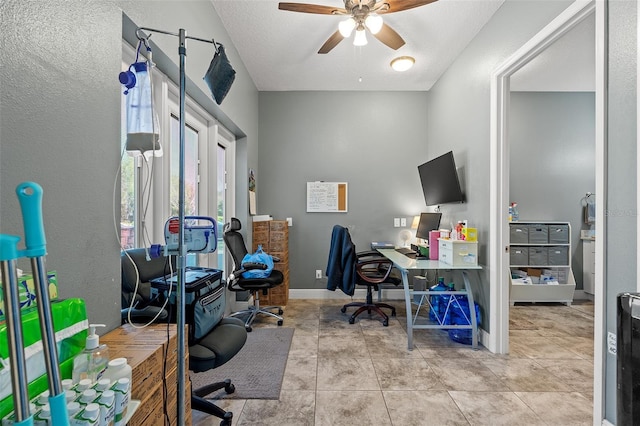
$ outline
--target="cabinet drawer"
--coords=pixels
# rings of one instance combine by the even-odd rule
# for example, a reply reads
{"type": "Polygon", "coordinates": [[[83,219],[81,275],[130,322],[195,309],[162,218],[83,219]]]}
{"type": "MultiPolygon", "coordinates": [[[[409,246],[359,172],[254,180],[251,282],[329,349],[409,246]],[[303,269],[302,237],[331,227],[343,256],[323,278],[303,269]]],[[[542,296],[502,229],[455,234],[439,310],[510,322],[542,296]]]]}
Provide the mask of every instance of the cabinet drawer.
{"type": "Polygon", "coordinates": [[[528,227],[528,235],[530,244],[547,244],[549,241],[549,227],[545,224],[529,224],[528,227]]]}
{"type": "Polygon", "coordinates": [[[569,263],[568,246],[553,246],[548,248],[548,265],[568,265],[569,263]]]}
{"type": "Polygon", "coordinates": [[[527,225],[510,224],[510,244],[526,244],[529,242],[528,231],[529,229],[527,225]]]}
{"type": "Polygon", "coordinates": [[[447,240],[439,240],[439,245],[438,249],[439,257],[439,261],[454,266],[467,266],[471,265],[474,266],[478,264],[477,253],[477,243],[461,241],[447,240]]]}
{"type": "Polygon", "coordinates": [[[528,247],[511,246],[509,251],[510,259],[510,265],[528,265],[529,259],[529,254],[528,247]]]}
{"type": "Polygon", "coordinates": [[[569,244],[569,225],[548,225],[548,239],[549,243],[554,244],[569,244]]]}

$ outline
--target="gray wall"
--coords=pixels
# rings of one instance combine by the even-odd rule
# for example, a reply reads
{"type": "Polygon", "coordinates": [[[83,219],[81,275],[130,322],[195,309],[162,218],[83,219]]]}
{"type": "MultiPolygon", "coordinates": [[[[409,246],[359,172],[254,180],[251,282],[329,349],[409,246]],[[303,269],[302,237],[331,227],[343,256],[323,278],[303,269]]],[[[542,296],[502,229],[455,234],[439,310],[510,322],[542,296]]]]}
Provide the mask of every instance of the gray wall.
{"type": "MultiPolygon", "coordinates": [[[[477,227],[480,245],[479,261],[484,265],[488,264],[487,249],[489,234],[489,194],[489,164],[490,77],[493,70],[569,5],[572,1],[515,1],[507,0],[463,52],[441,77],[429,92],[428,100],[427,133],[428,152],[431,156],[453,149],[458,167],[465,166],[467,204],[442,206],[443,216],[455,220],[467,218],[477,227]]],[[[482,284],[475,286],[477,300],[483,308],[483,318],[488,318],[491,310],[489,303],[489,271],[486,267],[482,272],[482,284]]],[[[489,331],[488,320],[482,326],[489,331]]]]}
{"type": "Polygon", "coordinates": [[[512,92],[509,116],[510,176],[510,200],[517,202],[521,220],[570,221],[572,230],[572,246],[571,261],[577,289],[582,289],[582,247],[579,230],[590,228],[584,224],[582,207],[586,192],[595,193],[595,93],[512,92]]]}
{"type": "MultiPolygon", "coordinates": [[[[227,52],[238,73],[234,84],[221,109],[247,136],[240,144],[240,150],[248,164],[242,167],[257,167],[255,155],[258,129],[257,92],[209,1],[127,1],[61,2],[53,0],[30,2],[3,0],[0,6],[2,21],[2,65],[0,69],[0,129],[0,233],[22,235],[22,223],[14,190],[18,183],[29,180],[40,183],[44,189],[43,211],[48,253],[47,267],[58,271],[60,296],[85,298],[91,322],[107,323],[106,331],[120,324],[120,252],[113,225],[113,187],[120,159],[120,105],[121,87],[118,81],[122,57],[122,16],[124,12],[140,25],[175,32],[185,27],[189,35],[215,38],[227,46],[227,52]]],[[[187,75],[203,90],[208,90],[201,80],[213,53],[211,45],[188,41],[187,75]]],[[[156,34],[152,39],[177,63],[177,38],[156,34]]],[[[238,194],[238,200],[246,202],[246,192],[238,194]]],[[[20,262],[23,269],[30,270],[28,263],[20,262]]]]}
{"type": "Polygon", "coordinates": [[[427,112],[426,92],[260,92],[260,125],[259,172],[257,176],[258,214],[269,214],[278,219],[293,217],[293,226],[290,230],[290,287],[301,289],[326,289],[326,279],[316,280],[314,272],[319,269],[325,272],[332,228],[336,223],[349,227],[358,251],[368,249],[371,241],[387,240],[400,244],[399,234],[402,229],[393,227],[393,217],[406,217],[410,227],[412,216],[426,210],[416,167],[427,160],[426,118],[427,112]],[[321,180],[348,182],[348,213],[306,213],[306,182],[321,180]]]}
{"type": "MultiPolygon", "coordinates": [[[[616,296],[620,293],[628,291],[637,291],[637,197],[638,186],[635,178],[637,169],[637,55],[637,2],[616,0],[609,2],[609,61],[608,108],[607,191],[606,218],[607,234],[605,260],[606,329],[604,339],[607,332],[616,333],[616,296]]],[[[605,409],[606,418],[615,424],[616,418],[616,356],[606,352],[605,409]]]]}

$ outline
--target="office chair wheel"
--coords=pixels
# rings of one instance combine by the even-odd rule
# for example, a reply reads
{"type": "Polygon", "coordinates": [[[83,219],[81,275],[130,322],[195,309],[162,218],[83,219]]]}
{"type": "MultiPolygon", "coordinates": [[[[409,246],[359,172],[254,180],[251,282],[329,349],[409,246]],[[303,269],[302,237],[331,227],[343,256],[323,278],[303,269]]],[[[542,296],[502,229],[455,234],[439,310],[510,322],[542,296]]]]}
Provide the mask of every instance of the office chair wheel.
{"type": "Polygon", "coordinates": [[[234,384],[231,383],[230,379],[226,379],[228,380],[225,380],[225,391],[227,394],[231,394],[235,392],[236,389],[234,384]]]}
{"type": "Polygon", "coordinates": [[[346,307],[343,306],[341,309],[341,312],[344,313],[346,312],[346,307]]]}
{"type": "Polygon", "coordinates": [[[382,324],[384,324],[382,325],[386,327],[390,324],[389,323],[388,319],[384,319],[382,324]]]}
{"type": "Polygon", "coordinates": [[[355,319],[354,317],[350,317],[349,320],[349,324],[353,324],[355,323],[355,319]]]}
{"type": "Polygon", "coordinates": [[[251,332],[252,331],[252,327],[250,326],[246,326],[245,328],[247,332],[251,332]]]}
{"type": "Polygon", "coordinates": [[[283,324],[283,320],[278,320],[277,323],[278,326],[282,326],[283,324]]]}
{"type": "Polygon", "coordinates": [[[278,315],[281,315],[285,312],[280,308],[279,308],[278,313],[278,315]]]}
{"type": "Polygon", "coordinates": [[[224,414],[224,417],[220,424],[220,426],[232,426],[232,423],[233,413],[228,411],[224,414]]]}

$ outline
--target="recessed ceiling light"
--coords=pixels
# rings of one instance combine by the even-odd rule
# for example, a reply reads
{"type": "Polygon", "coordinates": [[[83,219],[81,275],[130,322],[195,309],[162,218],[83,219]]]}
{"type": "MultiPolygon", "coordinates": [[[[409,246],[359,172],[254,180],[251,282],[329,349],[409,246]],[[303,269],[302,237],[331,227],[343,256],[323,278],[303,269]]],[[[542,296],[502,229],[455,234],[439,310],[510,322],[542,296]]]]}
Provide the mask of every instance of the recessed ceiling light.
{"type": "Polygon", "coordinates": [[[408,56],[402,56],[396,58],[392,60],[390,64],[393,69],[400,72],[405,71],[409,69],[414,65],[415,61],[414,57],[408,56]]]}

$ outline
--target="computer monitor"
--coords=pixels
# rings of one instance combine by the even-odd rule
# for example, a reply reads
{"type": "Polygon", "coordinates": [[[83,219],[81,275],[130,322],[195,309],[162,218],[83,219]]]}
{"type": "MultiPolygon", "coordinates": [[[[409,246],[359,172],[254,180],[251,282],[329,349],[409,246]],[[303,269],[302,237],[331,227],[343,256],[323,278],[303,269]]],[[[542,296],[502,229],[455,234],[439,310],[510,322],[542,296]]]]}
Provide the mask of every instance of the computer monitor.
{"type": "Polygon", "coordinates": [[[416,233],[416,238],[427,240],[429,239],[429,233],[430,231],[439,229],[441,218],[442,213],[421,213],[419,222],[418,227],[416,233]]]}

